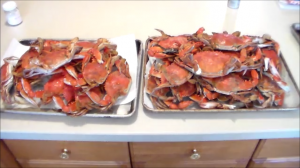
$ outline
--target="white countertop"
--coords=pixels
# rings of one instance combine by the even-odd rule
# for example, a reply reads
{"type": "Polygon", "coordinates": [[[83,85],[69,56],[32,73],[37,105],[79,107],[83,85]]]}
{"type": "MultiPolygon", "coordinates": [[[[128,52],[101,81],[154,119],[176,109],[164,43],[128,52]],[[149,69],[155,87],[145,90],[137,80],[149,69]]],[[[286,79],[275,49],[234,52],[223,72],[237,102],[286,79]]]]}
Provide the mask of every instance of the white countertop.
{"type": "MultiPolygon", "coordinates": [[[[256,35],[269,34],[280,43],[282,52],[299,88],[299,45],[290,32],[290,28],[293,23],[299,22],[299,10],[286,10],[280,9],[276,1],[241,1],[239,10],[234,10],[227,8],[227,1],[212,1],[208,2],[202,1],[166,1],[160,2],[148,1],[126,1],[122,2],[112,1],[29,1],[16,1],[24,21],[21,25],[14,27],[6,26],[3,11],[1,11],[1,54],[2,56],[12,38],[22,39],[27,38],[72,38],[76,36],[82,38],[115,37],[127,34],[134,33],[136,37],[145,43],[147,37],[160,34],[153,29],[158,28],[171,35],[192,33],[202,26],[209,32],[221,32],[225,30],[232,32],[237,29],[243,34],[256,35]]],[[[180,114],[155,114],[145,111],[140,101],[138,111],[132,117],[123,119],[97,118],[86,118],[80,117],[76,118],[56,116],[44,116],[1,113],[1,139],[34,139],[57,140],[100,141],[193,141],[220,140],[253,139],[284,138],[299,137],[299,110],[291,112],[230,113],[180,114]]]]}

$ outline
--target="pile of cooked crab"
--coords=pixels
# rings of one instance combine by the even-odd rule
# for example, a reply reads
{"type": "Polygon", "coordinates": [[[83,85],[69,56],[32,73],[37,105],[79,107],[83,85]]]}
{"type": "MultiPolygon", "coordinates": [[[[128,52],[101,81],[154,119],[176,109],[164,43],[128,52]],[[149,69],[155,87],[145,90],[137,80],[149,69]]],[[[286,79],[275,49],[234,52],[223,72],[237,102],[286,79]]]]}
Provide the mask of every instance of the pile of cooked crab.
{"type": "Polygon", "coordinates": [[[3,101],[7,104],[27,104],[39,108],[44,107],[54,102],[55,110],[65,113],[69,115],[77,116],[85,114],[91,110],[95,109],[99,112],[104,112],[114,105],[119,97],[127,95],[131,84],[131,77],[129,71],[129,66],[125,59],[117,53],[117,45],[113,44],[104,38],[100,38],[94,41],[80,41],[77,37],[71,40],[48,40],[39,38],[30,44],[30,48],[19,58],[13,56],[4,59],[4,63],[1,67],[1,96],[3,101]]]}
{"type": "Polygon", "coordinates": [[[147,50],[148,57],[152,64],[145,81],[145,89],[153,105],[157,109],[186,109],[192,106],[205,109],[226,109],[249,108],[265,108],[283,105],[285,93],[289,91],[287,84],[280,75],[282,70],[281,60],[279,56],[279,44],[268,35],[258,36],[241,35],[239,31],[234,32],[230,35],[228,32],[205,34],[205,30],[202,26],[195,34],[172,36],[166,34],[162,31],[157,29],[161,34],[161,36],[150,37],[147,50]]]}

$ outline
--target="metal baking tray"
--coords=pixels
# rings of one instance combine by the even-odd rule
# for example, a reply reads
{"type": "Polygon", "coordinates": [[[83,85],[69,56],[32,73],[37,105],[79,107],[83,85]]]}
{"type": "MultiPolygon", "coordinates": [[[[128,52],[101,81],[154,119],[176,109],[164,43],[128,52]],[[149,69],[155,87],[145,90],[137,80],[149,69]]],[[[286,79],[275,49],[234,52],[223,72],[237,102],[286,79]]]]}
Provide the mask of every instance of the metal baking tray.
{"type": "MultiPolygon", "coordinates": [[[[137,93],[135,99],[133,99],[130,103],[119,105],[115,105],[113,106],[108,110],[104,112],[97,112],[97,110],[91,110],[86,114],[79,117],[90,117],[111,118],[124,118],[132,116],[137,110],[138,106],[139,94],[140,81],[141,71],[140,71],[142,63],[143,49],[143,44],[141,40],[136,39],[135,42],[136,44],[138,65],[137,68],[137,76],[136,80],[137,84],[136,85],[137,93]]],[[[44,109],[30,108],[19,109],[13,108],[8,108],[2,109],[1,107],[0,112],[9,113],[27,114],[42,115],[66,116],[66,114],[48,109],[44,109]]],[[[21,44],[25,45],[29,45],[33,42],[37,39],[25,39],[20,41],[21,44]]],[[[53,40],[66,40],[64,39],[50,39],[53,40]]]]}
{"type": "Polygon", "coordinates": [[[244,108],[229,110],[231,109],[201,109],[200,107],[196,109],[195,108],[191,109],[178,110],[176,109],[158,109],[152,108],[148,106],[145,103],[145,96],[149,96],[145,93],[145,85],[146,65],[149,59],[148,56],[148,46],[151,41],[152,40],[148,38],[146,41],[144,54],[143,61],[142,77],[143,81],[141,91],[142,89],[142,103],[145,109],[150,112],[161,113],[175,113],[182,112],[187,113],[194,112],[192,113],[199,112],[205,113],[216,112],[264,112],[269,111],[273,112],[286,111],[290,111],[299,110],[300,106],[299,104],[300,94],[299,88],[298,88],[296,83],[281,53],[280,52],[280,57],[282,65],[282,71],[281,75],[282,79],[286,82],[290,88],[290,92],[286,93],[283,106],[279,107],[263,108],[244,108]]]}
{"type": "Polygon", "coordinates": [[[294,23],[294,25],[293,23],[291,27],[292,31],[291,29],[293,35],[296,39],[298,42],[299,44],[300,42],[300,23],[294,23]]]}

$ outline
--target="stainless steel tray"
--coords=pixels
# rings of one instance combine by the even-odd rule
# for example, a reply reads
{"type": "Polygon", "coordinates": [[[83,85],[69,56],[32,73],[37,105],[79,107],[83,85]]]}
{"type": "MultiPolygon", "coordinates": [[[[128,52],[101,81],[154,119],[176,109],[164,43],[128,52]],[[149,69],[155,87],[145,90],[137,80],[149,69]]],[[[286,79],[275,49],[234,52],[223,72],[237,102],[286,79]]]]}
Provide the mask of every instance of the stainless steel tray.
{"type": "MultiPolygon", "coordinates": [[[[138,65],[137,70],[137,82],[136,86],[137,92],[135,99],[134,99],[129,103],[121,105],[115,105],[110,109],[105,112],[97,112],[97,110],[93,110],[82,116],[80,117],[91,117],[112,118],[123,118],[132,116],[137,110],[138,108],[139,91],[141,71],[140,71],[142,63],[143,48],[143,44],[140,40],[136,39],[135,42],[136,42],[137,54],[138,65]]],[[[25,108],[20,109],[12,108],[6,108],[2,109],[1,107],[0,112],[9,113],[27,114],[42,115],[51,115],[62,116],[66,116],[66,114],[48,109],[25,108]]],[[[20,41],[21,44],[26,45],[30,45],[35,39],[25,39],[20,41]]],[[[64,39],[51,39],[54,40],[66,40],[64,39]]]]}
{"type": "Polygon", "coordinates": [[[193,112],[225,112],[258,112],[273,111],[271,112],[280,111],[291,111],[299,109],[300,105],[299,101],[300,97],[300,92],[294,79],[281,53],[280,52],[280,57],[282,64],[282,73],[281,75],[284,81],[288,84],[290,88],[290,92],[286,94],[283,106],[279,107],[275,107],[259,109],[255,108],[250,108],[232,109],[234,110],[226,109],[201,109],[200,107],[197,109],[187,109],[183,110],[171,109],[158,109],[152,108],[146,105],[145,102],[145,96],[149,96],[144,93],[145,85],[146,65],[149,59],[148,56],[148,44],[152,41],[148,38],[146,41],[144,54],[143,61],[143,70],[142,77],[143,81],[142,86],[142,103],[145,110],[151,112],[162,113],[166,112],[168,113],[177,112],[175,113],[182,112],[186,113],[193,112]]]}
{"type": "Polygon", "coordinates": [[[300,42],[300,23],[294,23],[293,25],[292,23],[291,30],[293,35],[296,39],[298,42],[299,44],[300,42]]]}

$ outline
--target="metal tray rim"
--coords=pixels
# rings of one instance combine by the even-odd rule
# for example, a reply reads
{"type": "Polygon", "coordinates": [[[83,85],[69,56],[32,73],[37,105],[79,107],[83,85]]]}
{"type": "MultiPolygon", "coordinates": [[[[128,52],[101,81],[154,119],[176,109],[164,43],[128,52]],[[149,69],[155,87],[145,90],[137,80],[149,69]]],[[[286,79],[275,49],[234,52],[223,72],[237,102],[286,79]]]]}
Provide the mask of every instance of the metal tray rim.
{"type": "MultiPolygon", "coordinates": [[[[88,114],[83,115],[79,117],[88,117],[107,118],[125,118],[130,117],[136,112],[138,107],[139,97],[140,81],[141,71],[139,71],[141,65],[143,60],[142,58],[143,56],[143,42],[139,39],[135,39],[135,41],[141,43],[139,44],[138,59],[137,76],[136,80],[137,84],[137,88],[136,86],[137,91],[135,99],[130,102],[132,110],[131,111],[129,114],[122,115],[108,114],[96,114],[98,113],[88,114]]],[[[55,116],[67,116],[66,114],[59,112],[49,111],[51,112],[41,111],[33,111],[27,112],[29,111],[25,111],[17,110],[19,111],[9,110],[5,109],[0,107],[0,113],[5,113],[24,114],[40,115],[55,116]]],[[[33,40],[37,40],[35,39],[22,39],[17,41],[22,41],[29,40],[27,41],[33,40]]],[[[83,40],[79,40],[82,41],[92,41],[95,39],[85,39],[83,40]]],[[[53,40],[67,40],[65,39],[56,38],[54,39],[50,39],[53,40]]],[[[49,38],[44,38],[47,39],[49,38]]]]}
{"type": "Polygon", "coordinates": [[[299,44],[300,42],[300,36],[296,31],[296,26],[298,26],[299,28],[300,24],[300,23],[295,23],[291,25],[291,30],[293,35],[296,39],[299,44]]]}
{"type": "MultiPolygon", "coordinates": [[[[261,112],[288,111],[292,111],[296,110],[300,108],[300,103],[297,107],[281,108],[280,107],[274,108],[269,108],[259,109],[255,108],[243,109],[231,109],[233,110],[227,109],[187,109],[183,110],[171,109],[154,109],[147,106],[144,101],[144,97],[145,79],[145,73],[147,61],[148,54],[147,53],[148,44],[151,39],[149,37],[146,41],[145,45],[145,49],[143,59],[143,70],[142,77],[143,81],[142,92],[142,101],[143,107],[148,110],[147,111],[155,113],[190,113],[194,112],[201,113],[225,113],[223,112],[229,113],[252,112],[261,112]]],[[[292,81],[293,84],[297,90],[297,93],[300,98],[300,91],[291,73],[289,68],[286,63],[283,56],[282,57],[282,53],[280,53],[281,57],[281,59],[287,71],[287,73],[292,81]]]]}

